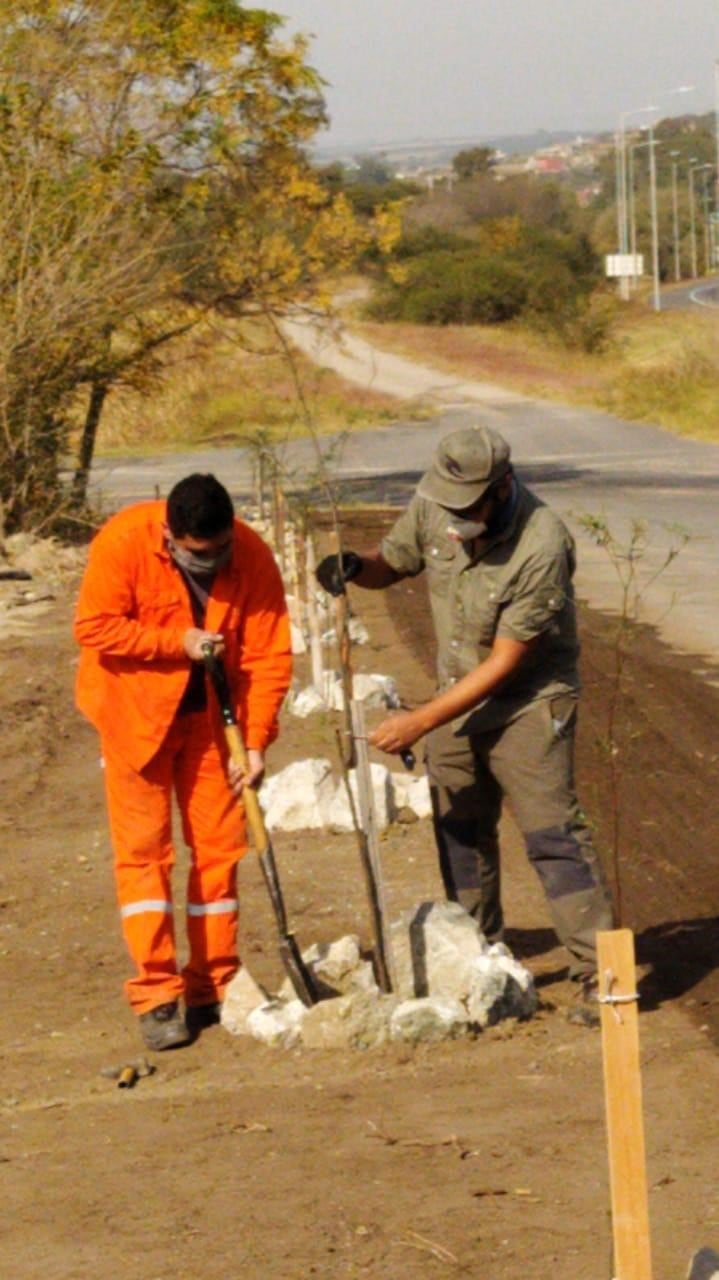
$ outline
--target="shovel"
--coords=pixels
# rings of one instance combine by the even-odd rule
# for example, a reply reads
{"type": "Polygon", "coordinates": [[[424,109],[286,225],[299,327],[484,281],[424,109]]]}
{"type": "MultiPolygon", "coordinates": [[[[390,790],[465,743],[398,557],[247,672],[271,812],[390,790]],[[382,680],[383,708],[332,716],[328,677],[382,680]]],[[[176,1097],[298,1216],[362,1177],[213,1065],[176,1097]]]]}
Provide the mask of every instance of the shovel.
{"type": "MultiPolygon", "coordinates": [[[[251,839],[257,853],[274,912],[280,937],[279,948],[281,959],[297,996],[307,1007],[317,1003],[320,997],[315,979],[302,957],[296,940],[288,928],[286,912],[271,841],[267,831],[256,791],[247,785],[243,790],[242,797],[251,839]]],[[[245,770],[249,767],[248,754],[233,712],[230,692],[224,665],[219,657],[214,654],[211,644],[203,645],[203,661],[216,695],[222,718],[225,737],[231,760],[245,770]]]]}

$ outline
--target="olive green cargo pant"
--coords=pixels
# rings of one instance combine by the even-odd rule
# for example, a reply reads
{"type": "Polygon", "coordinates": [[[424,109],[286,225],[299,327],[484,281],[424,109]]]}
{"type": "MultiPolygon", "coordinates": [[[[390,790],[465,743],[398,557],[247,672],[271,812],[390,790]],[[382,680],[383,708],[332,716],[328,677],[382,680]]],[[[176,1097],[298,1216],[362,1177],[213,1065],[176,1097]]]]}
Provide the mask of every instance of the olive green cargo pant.
{"type": "Polygon", "coordinates": [[[489,941],[501,939],[503,928],[498,827],[503,795],[524,837],[528,857],[541,880],[557,936],[570,954],[570,975],[576,979],[596,971],[595,931],[613,928],[613,913],[609,893],[575,795],[573,766],[576,698],[573,694],[540,700],[502,728],[469,735],[457,734],[451,723],[432,732],[427,739],[427,762],[441,870],[448,898],[457,901],[474,916],[489,941]]]}

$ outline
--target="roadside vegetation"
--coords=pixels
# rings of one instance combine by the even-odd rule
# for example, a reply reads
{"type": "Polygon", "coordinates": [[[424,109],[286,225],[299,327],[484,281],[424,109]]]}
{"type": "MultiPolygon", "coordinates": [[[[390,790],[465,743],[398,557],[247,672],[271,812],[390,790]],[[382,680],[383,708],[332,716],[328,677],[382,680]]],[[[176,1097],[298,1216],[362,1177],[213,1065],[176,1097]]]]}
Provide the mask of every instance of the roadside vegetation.
{"type": "Polygon", "coordinates": [[[429,327],[409,324],[382,324],[354,319],[351,328],[380,348],[426,363],[461,377],[494,382],[527,395],[599,408],[628,419],[649,422],[701,439],[719,442],[719,316],[709,311],[655,313],[635,303],[621,309],[608,299],[613,316],[611,341],[601,351],[590,354],[568,348],[554,336],[520,324],[429,327]]]}
{"type": "MultiPolygon", "coordinates": [[[[372,286],[368,302],[354,309],[353,324],[377,346],[431,363],[463,377],[496,381],[525,393],[599,407],[629,419],[649,421],[705,439],[719,439],[715,406],[719,392],[719,313],[709,309],[653,312],[647,276],[632,290],[631,302],[619,302],[615,284],[604,279],[604,254],[616,251],[615,155],[611,138],[598,143],[593,172],[569,171],[562,179],[524,172],[506,173],[488,148],[473,147],[454,156],[452,175],[421,192],[408,184],[402,196],[396,179],[385,173],[385,191],[399,209],[403,229],[391,254],[380,258],[371,248],[364,254],[365,273],[372,286]]],[[[711,270],[715,237],[709,198],[715,143],[712,117],[665,119],[654,128],[657,181],[659,269],[663,287],[711,270]]],[[[649,140],[640,129],[626,136],[632,159],[631,204],[632,234],[648,265],[651,239],[647,173],[649,140]]],[[[363,167],[344,175],[347,197],[363,207],[382,191],[380,159],[373,158],[371,184],[363,180],[363,167]]],[[[339,190],[339,175],[332,173],[332,189],[339,190]]]]}
{"type": "MultiPolygon", "coordinates": [[[[118,388],[107,404],[97,438],[96,455],[110,456],[245,444],[255,436],[271,447],[306,433],[306,411],[309,406],[316,434],[367,428],[396,420],[404,411],[398,399],[346,383],[330,370],[319,368],[295,351],[291,367],[261,319],[242,323],[208,323],[174,344],[148,394],[131,386],[118,388]],[[297,393],[298,380],[301,388],[301,400],[297,393]]],[[[76,420],[70,443],[78,442],[82,423],[76,420]]]]}
{"type": "Polygon", "coordinates": [[[153,395],[168,367],[164,354],[213,317],[273,316],[297,305],[318,306],[337,270],[346,270],[369,242],[388,243],[393,231],[385,213],[358,221],[347,198],[321,183],[307,156],[307,145],[325,118],[320,79],[307,63],[304,40],[283,38],[282,17],[220,0],[136,0],[129,6],[108,0],[69,5],[63,0],[0,0],[0,412],[0,533],[45,524],[54,512],[65,527],[82,513],[90,467],[105,410],[119,387],[153,395]],[[70,443],[75,442],[74,479],[69,493],[61,475],[70,443]]]}

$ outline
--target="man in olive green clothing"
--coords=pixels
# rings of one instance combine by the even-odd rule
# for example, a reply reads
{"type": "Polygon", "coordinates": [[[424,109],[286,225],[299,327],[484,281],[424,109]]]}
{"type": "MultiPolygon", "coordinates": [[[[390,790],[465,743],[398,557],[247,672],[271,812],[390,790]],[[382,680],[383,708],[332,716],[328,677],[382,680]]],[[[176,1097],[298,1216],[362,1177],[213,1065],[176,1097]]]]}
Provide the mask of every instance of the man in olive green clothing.
{"type": "Polygon", "coordinates": [[[474,916],[490,942],[503,934],[498,833],[502,795],[506,796],[525,839],[528,856],[543,885],[557,934],[570,955],[570,976],[579,982],[576,1020],[597,1023],[595,931],[613,927],[612,904],[574,791],[573,754],[578,691],[576,618],[573,592],[574,542],[561,520],[516,478],[507,442],[493,429],[482,426],[457,430],[443,438],[409,505],[377,549],[360,557],[354,551],[326,558],[318,568],[318,581],[333,594],[343,593],[347,580],[374,590],[425,571],[438,647],[438,689],[432,700],[413,710],[393,713],[371,734],[371,741],[382,750],[397,754],[427,734],[426,753],[441,869],[447,894],[474,916]]]}

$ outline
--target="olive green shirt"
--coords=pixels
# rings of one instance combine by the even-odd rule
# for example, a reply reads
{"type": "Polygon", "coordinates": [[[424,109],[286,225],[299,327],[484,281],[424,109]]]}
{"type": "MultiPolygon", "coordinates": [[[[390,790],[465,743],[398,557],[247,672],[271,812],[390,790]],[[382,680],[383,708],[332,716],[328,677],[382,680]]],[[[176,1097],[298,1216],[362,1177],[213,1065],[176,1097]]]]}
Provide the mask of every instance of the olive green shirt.
{"type": "Polygon", "coordinates": [[[437,504],[416,495],[380,545],[383,558],[400,577],[415,576],[425,570],[438,648],[437,671],[439,691],[446,689],[488,657],[496,636],[526,642],[540,638],[514,677],[472,711],[464,722],[465,731],[482,731],[499,727],[523,712],[538,699],[578,690],[576,617],[572,580],[575,565],[574,540],[558,516],[518,481],[516,506],[507,528],[495,536],[462,543],[450,536],[451,516],[437,504]]]}

